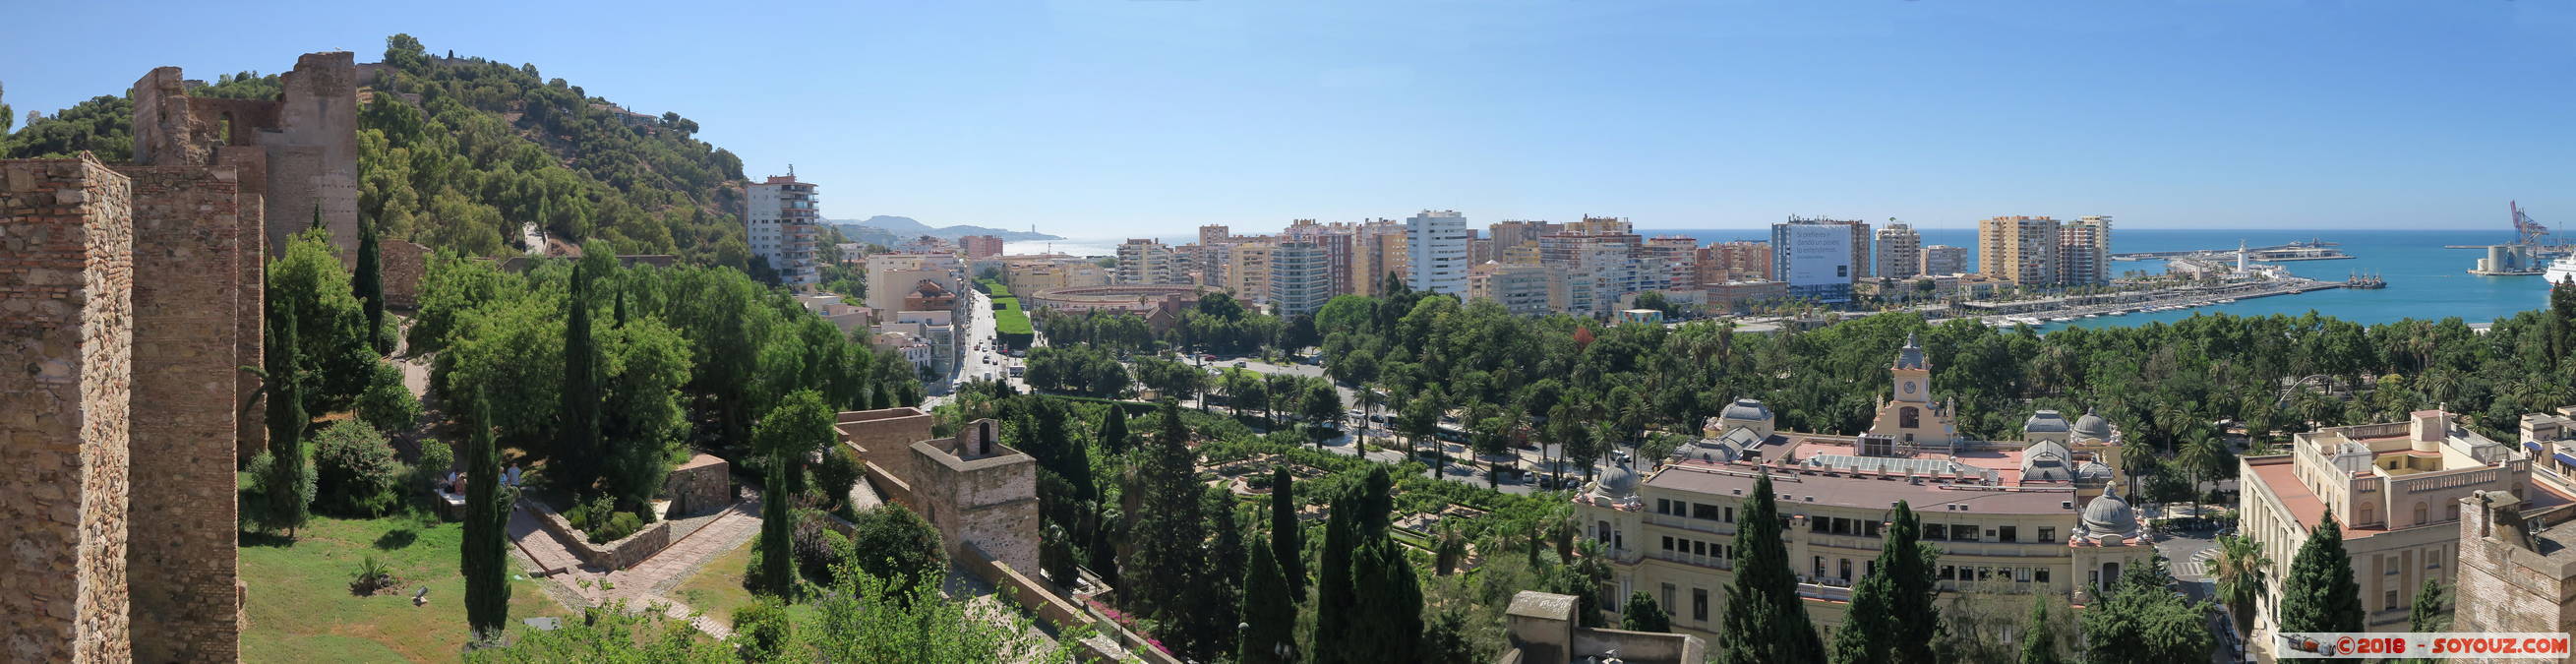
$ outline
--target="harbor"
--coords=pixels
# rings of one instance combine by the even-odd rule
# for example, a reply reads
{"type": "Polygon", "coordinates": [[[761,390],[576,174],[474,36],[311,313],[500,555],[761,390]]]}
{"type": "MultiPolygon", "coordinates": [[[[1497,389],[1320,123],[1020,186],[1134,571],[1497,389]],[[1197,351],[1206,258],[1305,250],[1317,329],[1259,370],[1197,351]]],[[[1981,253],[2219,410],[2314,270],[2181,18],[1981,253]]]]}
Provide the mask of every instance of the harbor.
{"type": "Polygon", "coordinates": [[[2351,285],[2351,281],[2325,281],[2289,276],[2211,286],[2187,286],[2149,291],[2000,303],[1966,303],[1962,308],[1986,310],[1972,317],[1989,326],[2004,327],[2019,325],[2040,326],[2138,314],[2175,312],[2204,307],[2233,304],[2245,300],[2345,288],[2351,285]]]}

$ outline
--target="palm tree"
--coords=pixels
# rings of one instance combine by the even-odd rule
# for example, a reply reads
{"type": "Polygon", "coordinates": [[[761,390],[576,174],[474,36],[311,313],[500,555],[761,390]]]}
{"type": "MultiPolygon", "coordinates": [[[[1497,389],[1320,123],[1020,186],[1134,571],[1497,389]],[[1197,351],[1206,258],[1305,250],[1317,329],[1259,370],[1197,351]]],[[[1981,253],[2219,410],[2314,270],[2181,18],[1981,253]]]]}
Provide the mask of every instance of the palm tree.
{"type": "Polygon", "coordinates": [[[2231,452],[2222,438],[2209,435],[2205,430],[2193,430],[2187,437],[2177,455],[2176,462],[2192,479],[2192,514],[2197,515],[2201,481],[2207,479],[2214,479],[2225,472],[2221,465],[2232,461],[2231,452]]]}
{"type": "Polygon", "coordinates": [[[2250,632],[2254,601],[2261,593],[2273,563],[2263,550],[2262,543],[2246,536],[2230,535],[2218,537],[2218,553],[2210,570],[2214,577],[2216,594],[2229,607],[2240,635],[2250,632]]]}

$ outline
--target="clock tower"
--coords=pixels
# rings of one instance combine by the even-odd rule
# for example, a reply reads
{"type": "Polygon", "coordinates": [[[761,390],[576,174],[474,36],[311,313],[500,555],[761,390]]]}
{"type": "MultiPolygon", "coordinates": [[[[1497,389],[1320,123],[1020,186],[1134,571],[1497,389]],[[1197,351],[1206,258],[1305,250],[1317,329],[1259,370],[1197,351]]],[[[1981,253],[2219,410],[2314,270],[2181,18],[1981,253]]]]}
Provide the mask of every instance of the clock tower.
{"type": "Polygon", "coordinates": [[[1917,404],[1930,404],[1929,364],[1914,334],[1909,333],[1906,344],[1900,350],[1890,369],[1893,386],[1893,401],[1917,404]]]}

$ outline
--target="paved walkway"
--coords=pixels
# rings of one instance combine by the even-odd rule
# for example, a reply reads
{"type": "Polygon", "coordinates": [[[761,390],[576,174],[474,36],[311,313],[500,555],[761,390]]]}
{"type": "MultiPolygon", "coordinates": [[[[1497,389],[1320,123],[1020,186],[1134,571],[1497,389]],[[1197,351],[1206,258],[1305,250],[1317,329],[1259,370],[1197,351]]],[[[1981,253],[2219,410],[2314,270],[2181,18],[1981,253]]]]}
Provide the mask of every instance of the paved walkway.
{"type": "MultiPolygon", "coordinates": [[[[549,577],[561,590],[586,606],[598,606],[623,599],[631,611],[662,604],[666,615],[686,620],[695,609],[667,595],[711,560],[739,546],[757,534],[761,524],[757,499],[736,503],[713,520],[634,567],[623,570],[607,570],[581,563],[564,544],[538,526],[535,516],[522,509],[513,513],[512,534],[527,556],[547,566],[546,560],[573,561],[562,566],[562,571],[549,577]],[[519,524],[524,520],[534,532],[523,535],[519,524]]],[[[730,629],[717,620],[701,617],[690,622],[697,628],[719,639],[730,635],[730,629]]]]}
{"type": "Polygon", "coordinates": [[[531,576],[541,577],[573,570],[581,564],[579,558],[549,532],[544,530],[539,519],[523,507],[514,506],[508,526],[509,538],[534,565],[528,571],[531,576]]]}

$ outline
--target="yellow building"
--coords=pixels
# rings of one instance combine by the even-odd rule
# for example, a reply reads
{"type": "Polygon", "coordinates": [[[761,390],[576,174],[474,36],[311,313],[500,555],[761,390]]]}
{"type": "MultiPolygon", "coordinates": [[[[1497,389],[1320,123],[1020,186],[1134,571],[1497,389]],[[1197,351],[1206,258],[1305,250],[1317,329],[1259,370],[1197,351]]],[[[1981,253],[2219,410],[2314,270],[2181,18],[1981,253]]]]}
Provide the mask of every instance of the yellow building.
{"type": "Polygon", "coordinates": [[[1853,583],[1864,578],[1883,544],[1881,533],[1896,501],[1905,501],[1922,522],[1925,541],[1943,551],[1936,568],[1940,590],[2027,606],[2029,594],[2054,593],[2080,605],[2090,602],[2090,587],[2154,555],[2133,509],[2108,486],[2113,471],[2069,447],[2071,427],[2050,411],[2034,415],[2030,441],[1975,441],[1956,435],[1949,408],[1934,405],[1924,352],[1911,338],[1890,367],[1897,386],[1870,431],[1858,436],[1778,432],[1771,412],[1754,399],[1738,400],[1704,425],[1707,437],[1678,449],[1665,465],[1645,477],[1613,461],[1574,501],[1584,536],[1600,542],[1614,568],[1605,601],[1643,590],[1667,609],[1678,632],[1714,638],[1733,573],[1732,546],[1738,514],[1760,475],[1771,475],[1778,511],[1789,519],[1786,544],[1810,618],[1828,632],[1843,623],[1853,583]]]}
{"type": "Polygon", "coordinates": [[[2059,284],[2060,224],[2050,217],[2000,216],[1978,222],[1980,272],[1992,280],[2027,286],[2059,284]]]}
{"type": "Polygon", "coordinates": [[[2461,500],[2482,491],[2505,492],[2520,499],[2529,510],[2569,504],[2570,498],[2533,484],[2529,456],[2458,425],[2446,411],[2426,410],[2413,413],[2408,421],[2327,428],[2294,436],[2288,454],[2240,458],[2240,531],[2262,543],[2274,566],[2256,606],[2254,643],[2268,650],[2289,568],[2312,527],[2331,514],[2340,525],[2366,613],[2366,631],[2408,631],[2407,613],[2417,590],[2427,577],[2451,585],[2456,575],[2461,500]]]}

